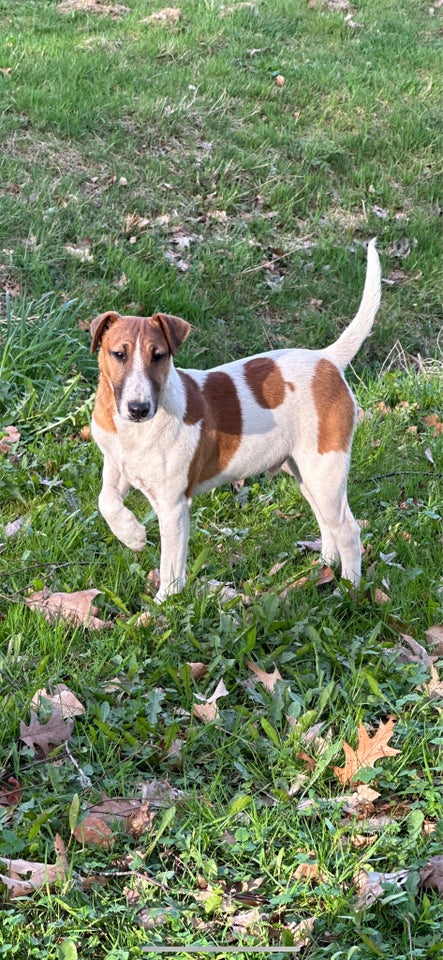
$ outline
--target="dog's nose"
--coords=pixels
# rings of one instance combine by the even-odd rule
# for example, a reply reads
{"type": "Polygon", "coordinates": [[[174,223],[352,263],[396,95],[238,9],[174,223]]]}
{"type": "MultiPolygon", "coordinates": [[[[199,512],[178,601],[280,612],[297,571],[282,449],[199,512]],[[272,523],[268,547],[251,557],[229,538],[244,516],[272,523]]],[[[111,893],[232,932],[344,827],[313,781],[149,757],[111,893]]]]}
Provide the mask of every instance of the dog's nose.
{"type": "Polygon", "coordinates": [[[128,403],[128,411],[131,419],[135,421],[141,421],[147,419],[150,413],[151,407],[150,403],[137,401],[133,401],[128,403]]]}

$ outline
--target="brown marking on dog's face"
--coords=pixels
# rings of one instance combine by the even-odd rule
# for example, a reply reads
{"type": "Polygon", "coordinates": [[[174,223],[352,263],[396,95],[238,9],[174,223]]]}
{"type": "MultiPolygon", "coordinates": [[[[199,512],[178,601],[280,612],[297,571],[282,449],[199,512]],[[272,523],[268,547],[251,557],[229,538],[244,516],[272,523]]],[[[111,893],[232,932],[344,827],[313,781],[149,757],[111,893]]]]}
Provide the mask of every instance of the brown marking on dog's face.
{"type": "Polygon", "coordinates": [[[274,409],[284,402],[286,386],[294,392],[295,388],[293,383],[284,380],[278,365],[271,357],[256,357],[246,362],[244,368],[246,381],[257,403],[264,409],[274,409]]]}
{"type": "Polygon", "coordinates": [[[355,420],[355,408],[352,396],[346,383],[333,363],[324,358],[317,363],[312,381],[312,391],[318,419],[317,450],[321,454],[333,451],[341,451],[346,452],[349,448],[353,432],[355,420]]]}
{"type": "Polygon", "coordinates": [[[138,422],[152,419],[157,410],[160,394],[169,371],[171,356],[188,335],[190,330],[189,324],[179,318],[164,314],[158,314],[152,317],[120,316],[112,311],[98,316],[91,324],[92,350],[101,342],[99,361],[100,375],[96,401],[95,418],[106,429],[116,430],[113,419],[116,409],[124,419],[138,422]]]}
{"type": "Polygon", "coordinates": [[[208,374],[202,388],[185,371],[179,371],[185,389],[187,404],[184,419],[185,423],[191,425],[201,421],[201,430],[198,444],[189,467],[186,496],[191,496],[194,488],[207,480],[219,475],[228,465],[240,445],[242,433],[242,417],[240,403],[235,385],[230,376],[222,371],[215,371],[208,374]]]}

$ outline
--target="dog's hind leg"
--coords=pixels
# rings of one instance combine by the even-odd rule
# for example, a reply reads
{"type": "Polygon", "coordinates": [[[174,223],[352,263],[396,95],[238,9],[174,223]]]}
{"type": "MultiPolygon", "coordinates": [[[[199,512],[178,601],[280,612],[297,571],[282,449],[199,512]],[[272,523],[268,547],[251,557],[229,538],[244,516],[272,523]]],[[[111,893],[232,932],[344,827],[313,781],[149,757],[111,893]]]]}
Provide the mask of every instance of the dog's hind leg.
{"type": "Polygon", "coordinates": [[[357,586],[360,582],[361,566],[360,529],[348,505],[347,490],[348,458],[334,453],[332,461],[323,459],[329,455],[298,456],[296,465],[292,458],[287,462],[299,483],[301,493],[310,505],[319,524],[322,543],[322,559],[331,566],[340,559],[342,577],[357,586]]]}

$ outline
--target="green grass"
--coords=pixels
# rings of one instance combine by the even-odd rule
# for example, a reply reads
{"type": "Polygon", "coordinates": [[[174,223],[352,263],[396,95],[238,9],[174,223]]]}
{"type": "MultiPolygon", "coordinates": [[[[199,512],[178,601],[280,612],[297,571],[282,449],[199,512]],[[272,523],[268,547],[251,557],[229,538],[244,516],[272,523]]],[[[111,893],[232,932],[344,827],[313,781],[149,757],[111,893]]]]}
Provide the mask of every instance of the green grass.
{"type": "Polygon", "coordinates": [[[1,179],[0,216],[0,424],[17,426],[22,438],[10,455],[0,454],[0,552],[1,792],[13,776],[22,790],[16,804],[0,807],[0,856],[52,863],[57,832],[68,847],[69,880],[1,905],[0,957],[113,960],[150,956],[148,945],[185,946],[197,942],[246,948],[291,943],[293,924],[315,917],[308,957],[318,960],[433,958],[441,951],[438,894],[419,883],[419,870],[442,849],[441,719],[437,701],[428,695],[429,666],[396,657],[402,631],[425,643],[425,630],[442,620],[441,487],[443,440],[423,418],[441,414],[439,164],[441,159],[438,18],[424,5],[378,0],[360,3],[354,28],[325,3],[269,1],[222,17],[220,3],[184,0],[182,20],[173,27],[140,24],[158,5],[129,0],[127,16],[59,15],[56,2],[0,2],[3,19],[0,84],[1,179]],[[286,585],[311,570],[312,559],[295,542],[318,536],[313,516],[288,476],[252,478],[239,493],[220,489],[194,501],[187,590],[159,609],[154,606],[146,574],[159,563],[157,522],[142,497],[130,494],[134,510],[147,522],[148,546],[137,559],[116,541],[97,511],[102,457],[79,433],[90,420],[97,359],[90,356],[87,323],[99,310],[165,310],[184,316],[195,328],[180,354],[179,364],[205,366],[285,343],[318,347],[333,339],[358,306],[365,270],[363,243],[376,233],[383,266],[383,302],[375,329],[348,376],[367,415],[356,432],[349,490],[352,510],[362,521],[364,585],[357,599],[340,587],[308,585],[279,599],[286,585]],[[140,784],[164,779],[181,794],[163,798],[150,831],[136,839],[115,823],[113,851],[78,843],[69,829],[78,795],[81,817],[101,796],[140,797],[140,784]],[[343,766],[343,739],[355,748],[360,721],[372,732],[391,715],[397,719],[391,744],[400,752],[362,775],[380,795],[368,816],[347,813],[333,765],[343,766]],[[20,740],[20,720],[28,724],[30,699],[37,689],[65,682],[86,707],[74,722],[74,739],[44,759],[20,740]],[[99,588],[98,605],[115,627],[99,632],[48,623],[24,603],[29,592],[45,587],[57,592],[99,588]],[[410,876],[365,910],[356,910],[355,876],[360,868],[387,873],[408,867],[410,876]],[[196,693],[210,695],[222,677],[228,690],[217,721],[206,725],[191,715],[196,693]],[[311,771],[301,757],[303,732],[320,722],[328,748],[311,771]],[[283,676],[272,695],[251,680],[250,661],[283,676]],[[224,603],[207,588],[211,578],[232,585],[251,600],[224,603]],[[322,875],[317,884],[293,876],[313,850],[322,875]],[[259,918],[239,933],[234,918],[256,907],[259,918]],[[208,673],[196,682],[187,663],[204,661],[208,673]],[[353,846],[352,837],[367,833],[375,838],[369,847],[353,846]],[[141,900],[131,906],[124,888],[138,886],[141,900]],[[5,525],[21,517],[21,530],[7,538],[5,525]],[[65,249],[83,244],[86,262],[65,249]],[[141,610],[150,614],[146,627],[136,625],[141,610]],[[178,759],[168,753],[175,740],[181,741],[178,759]],[[107,689],[117,675],[122,689],[107,689]]]}

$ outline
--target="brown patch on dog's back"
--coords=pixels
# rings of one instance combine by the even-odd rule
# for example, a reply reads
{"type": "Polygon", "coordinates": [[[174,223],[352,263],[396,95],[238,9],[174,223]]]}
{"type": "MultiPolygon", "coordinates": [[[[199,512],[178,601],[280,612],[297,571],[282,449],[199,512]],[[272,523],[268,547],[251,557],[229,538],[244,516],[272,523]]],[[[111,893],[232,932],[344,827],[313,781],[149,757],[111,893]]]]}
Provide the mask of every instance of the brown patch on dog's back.
{"type": "Polygon", "coordinates": [[[222,371],[215,371],[208,374],[201,389],[189,374],[179,371],[186,394],[186,409],[184,419],[185,424],[193,425],[201,421],[201,430],[198,444],[189,467],[186,495],[191,496],[194,488],[224,471],[240,445],[242,433],[242,417],[240,403],[235,385],[230,376],[222,371]]]}
{"type": "Polygon", "coordinates": [[[355,419],[355,408],[351,393],[346,383],[333,363],[323,357],[317,364],[312,382],[312,391],[318,418],[318,426],[317,449],[320,454],[332,451],[347,451],[349,446],[353,431],[355,419]]]}
{"type": "Polygon", "coordinates": [[[287,385],[292,391],[295,389],[294,384],[285,381],[277,364],[274,360],[268,357],[257,357],[246,362],[244,368],[246,381],[256,401],[262,408],[269,409],[273,409],[279,406],[283,403],[285,395],[285,389],[287,385]]]}

